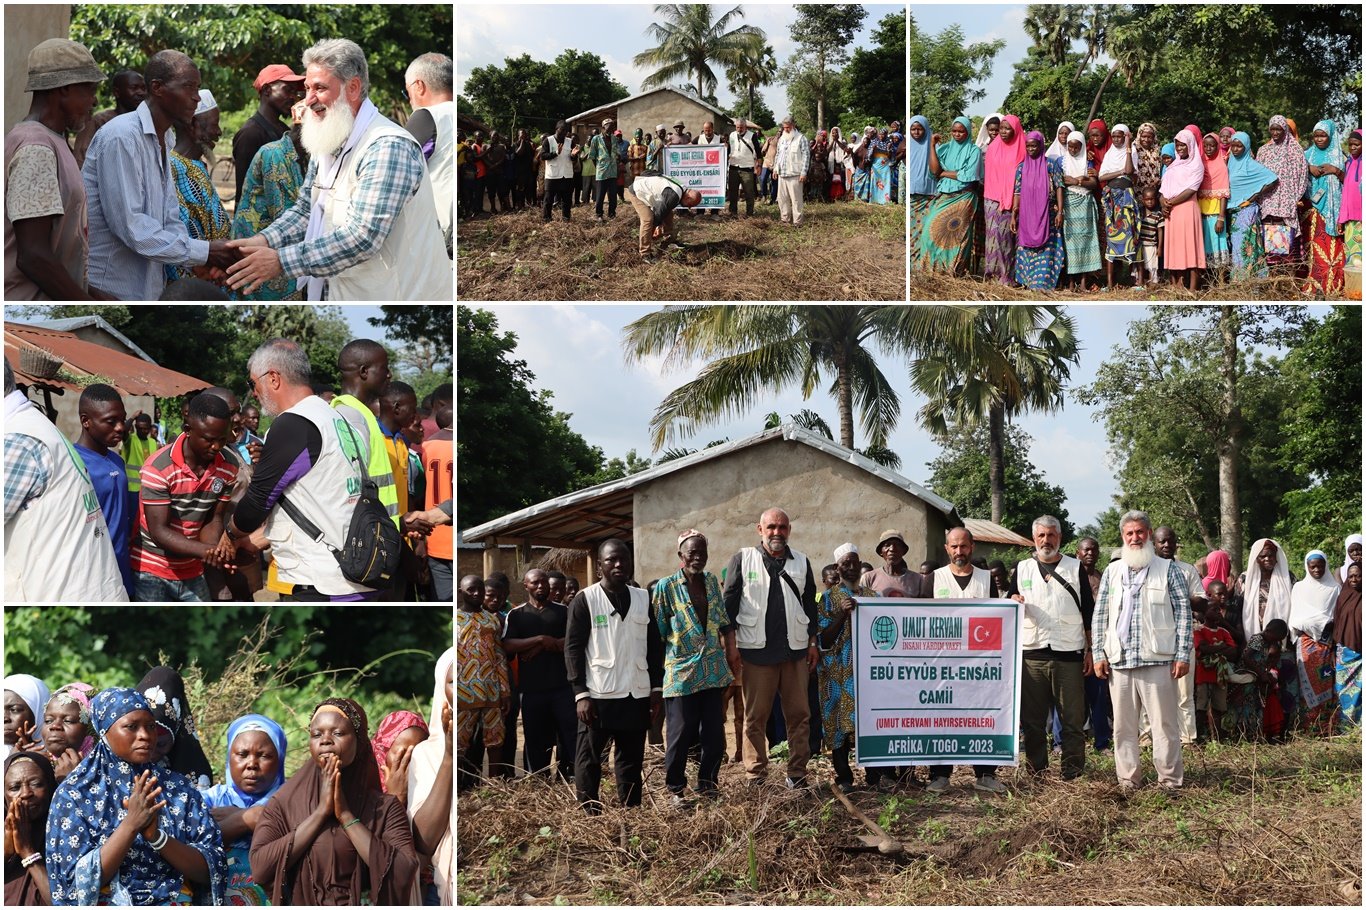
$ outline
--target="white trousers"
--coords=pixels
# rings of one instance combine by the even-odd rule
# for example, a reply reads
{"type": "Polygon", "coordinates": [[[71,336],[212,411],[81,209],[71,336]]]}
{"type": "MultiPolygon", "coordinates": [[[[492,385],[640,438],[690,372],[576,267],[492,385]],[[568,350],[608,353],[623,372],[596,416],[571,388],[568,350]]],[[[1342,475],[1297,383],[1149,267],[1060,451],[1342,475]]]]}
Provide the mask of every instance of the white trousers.
{"type": "Polygon", "coordinates": [[[1152,723],[1153,762],[1160,783],[1175,786],[1182,786],[1184,773],[1179,717],[1180,711],[1176,681],[1171,678],[1171,663],[1127,669],[1111,669],[1110,685],[1114,716],[1113,745],[1117,779],[1138,786],[1142,779],[1139,741],[1139,714],[1145,709],[1152,723]]]}
{"type": "Polygon", "coordinates": [[[804,186],[799,176],[779,176],[778,181],[778,201],[780,213],[780,219],[784,222],[790,221],[795,225],[800,225],[803,219],[804,191],[804,186]]]}
{"type": "MultiPolygon", "coordinates": [[[[1182,745],[1195,744],[1197,737],[1196,715],[1194,695],[1195,689],[1195,661],[1194,646],[1188,661],[1189,670],[1186,675],[1177,681],[1177,687],[1179,703],[1179,721],[1182,745]]],[[[1140,738],[1150,736],[1151,724],[1146,712],[1142,712],[1140,724],[1140,738]]]]}

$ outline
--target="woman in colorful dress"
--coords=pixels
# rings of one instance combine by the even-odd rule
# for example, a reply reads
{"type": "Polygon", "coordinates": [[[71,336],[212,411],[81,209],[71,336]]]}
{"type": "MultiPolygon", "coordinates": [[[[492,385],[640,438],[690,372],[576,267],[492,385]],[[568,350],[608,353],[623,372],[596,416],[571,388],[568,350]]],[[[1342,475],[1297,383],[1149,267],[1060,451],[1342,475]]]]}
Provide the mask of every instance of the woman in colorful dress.
{"type": "Polygon", "coordinates": [[[828,161],[830,150],[827,130],[820,130],[811,145],[807,175],[806,192],[811,201],[819,200],[828,203],[829,166],[828,161]]]}
{"type": "Polygon", "coordinates": [[[1195,292],[1198,287],[1199,274],[1206,266],[1201,219],[1196,195],[1203,180],[1205,171],[1199,138],[1186,128],[1175,137],[1175,159],[1162,178],[1160,193],[1165,222],[1163,258],[1165,268],[1175,273],[1178,287],[1184,282],[1188,290],[1195,292]]]}
{"type": "Polygon", "coordinates": [[[848,184],[847,165],[850,160],[848,147],[843,138],[841,130],[837,125],[830,129],[830,147],[827,161],[831,175],[830,192],[831,201],[846,199],[848,195],[848,184]]]}
{"type": "Polygon", "coordinates": [[[871,177],[869,202],[880,205],[887,205],[893,200],[892,191],[892,150],[887,128],[883,127],[879,130],[875,139],[869,143],[871,177]]]}
{"type": "MultiPolygon", "coordinates": [[[[817,595],[818,640],[820,645],[819,686],[822,732],[830,751],[836,782],[845,791],[855,786],[849,759],[853,753],[855,730],[854,703],[854,668],[852,652],[854,598],[865,599],[879,597],[876,591],[860,583],[861,565],[858,551],[853,543],[845,543],[833,551],[839,578],[835,585],[817,595]]],[[[880,776],[877,770],[870,768],[865,772],[868,785],[875,786],[880,776]]]]}
{"type": "Polygon", "coordinates": [[[931,131],[928,119],[920,114],[911,118],[908,129],[906,177],[908,221],[909,259],[912,271],[920,268],[920,244],[925,218],[933,201],[936,190],[936,181],[930,170],[931,131]]]}
{"type": "Polygon", "coordinates": [[[1066,156],[1063,161],[1063,181],[1066,201],[1063,226],[1066,256],[1066,272],[1070,276],[1072,289],[1092,290],[1087,277],[1101,269],[1100,245],[1096,230],[1097,211],[1094,192],[1098,183],[1096,170],[1086,155],[1086,135],[1076,130],[1068,136],[1066,156]]]}
{"type": "Polygon", "coordinates": [[[1361,563],[1354,563],[1348,567],[1346,583],[1341,590],[1334,611],[1334,638],[1337,648],[1335,692],[1339,704],[1338,723],[1343,726],[1361,726],[1361,668],[1362,662],[1361,563]]]}
{"type": "Polygon", "coordinates": [[[1301,243],[1298,205],[1308,186],[1309,178],[1307,161],[1284,116],[1276,115],[1270,118],[1269,127],[1271,138],[1257,152],[1256,159],[1277,174],[1279,181],[1276,188],[1261,204],[1261,211],[1268,263],[1273,266],[1295,264],[1301,253],[1301,243]]]}
{"type": "Polygon", "coordinates": [[[1063,235],[1063,212],[1065,207],[1062,164],[1043,154],[1044,137],[1040,132],[1032,131],[1026,135],[1026,157],[1017,168],[1013,186],[1012,227],[1018,238],[1015,263],[1015,279],[1018,284],[1033,290],[1055,290],[1065,263],[1065,251],[1063,235]]]}
{"type": "Polygon", "coordinates": [[[1148,187],[1159,187],[1161,178],[1162,166],[1160,147],[1157,140],[1158,135],[1156,126],[1150,122],[1145,122],[1138,127],[1135,162],[1136,170],[1135,177],[1136,187],[1139,192],[1148,187]]]}
{"type": "Polygon", "coordinates": [[[1310,145],[1304,154],[1308,167],[1309,182],[1304,222],[1308,279],[1303,288],[1304,293],[1322,298],[1341,294],[1344,286],[1344,251],[1339,218],[1343,195],[1342,181],[1345,176],[1345,160],[1340,147],[1338,128],[1331,119],[1323,119],[1315,125],[1310,145]]]}
{"type": "Polygon", "coordinates": [[[1229,238],[1232,263],[1231,277],[1235,281],[1266,277],[1268,273],[1260,208],[1261,201],[1279,182],[1277,174],[1253,158],[1248,134],[1240,131],[1235,133],[1230,142],[1230,156],[1227,163],[1230,183],[1230,194],[1226,209],[1233,215],[1229,238]]]}
{"type": "Polygon", "coordinates": [[[1197,195],[1201,217],[1207,267],[1213,280],[1225,279],[1231,259],[1229,243],[1229,225],[1227,209],[1230,192],[1228,165],[1221,151],[1218,133],[1208,133],[1203,137],[1202,148],[1204,159],[1205,174],[1197,195]]]}
{"type": "Polygon", "coordinates": [[[1330,733],[1336,709],[1334,702],[1334,645],[1331,633],[1331,626],[1340,586],[1329,568],[1326,553],[1313,549],[1304,558],[1305,577],[1292,586],[1289,623],[1291,645],[1295,648],[1297,660],[1299,706],[1303,714],[1302,728],[1322,736],[1330,733]]]}
{"type": "Polygon", "coordinates": [[[970,119],[961,115],[953,123],[948,141],[940,142],[939,134],[932,134],[930,149],[930,170],[937,179],[936,188],[937,194],[926,215],[920,242],[921,268],[925,270],[941,270],[960,275],[969,265],[973,252],[974,225],[980,208],[979,186],[982,176],[982,152],[970,139],[970,119]]]}
{"type": "Polygon", "coordinates": [[[221,830],[227,871],[226,900],[228,904],[242,906],[260,906],[270,903],[264,890],[252,880],[249,856],[253,834],[269,800],[285,782],[286,736],[281,726],[263,715],[248,714],[233,721],[228,727],[225,782],[203,791],[204,801],[221,830]]]}
{"type": "Polygon", "coordinates": [[[48,818],[46,859],[54,905],[221,905],[225,899],[226,871],[220,832],[200,794],[183,775],[156,766],[153,760],[159,728],[144,696],[132,688],[108,688],[92,700],[92,723],[99,743],[55,790],[48,818]]]}
{"type": "Polygon", "coordinates": [[[854,159],[855,171],[853,186],[855,197],[859,200],[865,202],[871,201],[872,180],[871,175],[871,144],[876,138],[876,129],[870,125],[865,127],[864,133],[852,149],[851,153],[854,159]]]}
{"type": "Polygon", "coordinates": [[[1354,270],[1360,275],[1362,258],[1361,210],[1362,204],[1361,173],[1361,159],[1362,139],[1360,130],[1353,130],[1347,139],[1348,155],[1345,163],[1342,198],[1339,214],[1339,220],[1344,248],[1344,272],[1354,270]]]}
{"type": "MultiPolygon", "coordinates": [[[[293,126],[280,139],[263,145],[254,156],[245,177],[232,221],[231,235],[235,240],[260,234],[297,200],[311,158],[301,142],[302,117],[305,105],[301,101],[292,108],[293,126]]],[[[265,281],[252,293],[243,299],[258,301],[303,299],[303,292],[297,288],[295,279],[282,276],[265,281]]]]}
{"type": "Polygon", "coordinates": [[[1016,115],[1005,115],[1000,124],[997,136],[988,146],[984,158],[983,205],[985,213],[985,230],[986,248],[983,278],[1010,286],[1014,284],[1016,238],[1011,229],[1016,172],[1025,158],[1025,136],[1020,120],[1016,115]]]}
{"type": "Polygon", "coordinates": [[[1106,237],[1104,257],[1107,289],[1114,289],[1116,265],[1122,266],[1124,279],[1139,257],[1137,233],[1138,227],[1138,203],[1133,191],[1135,178],[1135,166],[1131,133],[1126,124],[1117,124],[1111,132],[1109,146],[1100,158],[1098,177],[1102,186],[1102,200],[1106,237]]]}
{"type": "MultiPolygon", "coordinates": [[[[211,148],[221,132],[218,124],[219,110],[211,92],[200,89],[200,101],[189,128],[178,135],[176,145],[168,156],[179,202],[179,215],[191,239],[210,241],[231,238],[231,221],[213,184],[206,165],[200,159],[207,148],[211,148]]],[[[166,265],[166,282],[195,277],[194,270],[206,268],[166,265]]]]}

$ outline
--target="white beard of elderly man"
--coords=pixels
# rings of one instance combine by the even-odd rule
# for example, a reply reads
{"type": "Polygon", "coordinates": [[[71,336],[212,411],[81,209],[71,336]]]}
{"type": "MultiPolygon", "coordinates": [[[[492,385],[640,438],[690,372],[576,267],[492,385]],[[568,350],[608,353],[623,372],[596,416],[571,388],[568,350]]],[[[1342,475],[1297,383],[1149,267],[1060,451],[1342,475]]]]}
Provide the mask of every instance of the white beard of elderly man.
{"type": "Polygon", "coordinates": [[[1120,524],[1123,543],[1120,560],[1110,564],[1103,573],[1092,623],[1095,676],[1101,679],[1109,678],[1114,712],[1114,747],[1116,774],[1122,792],[1136,791],[1142,779],[1138,738],[1140,713],[1145,710],[1152,724],[1153,761],[1162,789],[1177,791],[1184,781],[1177,681],[1189,672],[1188,656],[1193,642],[1189,584],[1177,564],[1154,554],[1148,515],[1137,510],[1123,514],[1120,524]]]}
{"type": "Polygon", "coordinates": [[[411,134],[379,113],[368,97],[368,68],[361,48],[347,39],[328,39],[304,51],[306,98],[301,140],[312,159],[297,201],[260,234],[228,242],[245,255],[229,269],[229,286],[249,296],[266,281],[281,276],[298,279],[309,300],[359,300],[450,300],[453,294],[451,267],[437,214],[434,193],[422,151],[411,134]]]}

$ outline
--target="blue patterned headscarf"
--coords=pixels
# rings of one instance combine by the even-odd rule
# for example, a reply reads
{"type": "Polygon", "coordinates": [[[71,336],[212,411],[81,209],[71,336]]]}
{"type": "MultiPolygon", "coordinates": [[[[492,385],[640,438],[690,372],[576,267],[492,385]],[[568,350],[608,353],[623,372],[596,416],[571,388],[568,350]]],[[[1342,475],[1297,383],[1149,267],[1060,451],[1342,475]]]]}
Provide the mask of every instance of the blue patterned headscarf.
{"type": "Polygon", "coordinates": [[[1251,151],[1251,141],[1248,133],[1239,131],[1230,139],[1230,146],[1234,142],[1241,143],[1244,150],[1240,156],[1231,151],[1227,162],[1230,181],[1230,197],[1227,204],[1229,209],[1237,208],[1268,186],[1278,180],[1277,174],[1254,158],[1251,151]]]}
{"type": "MultiPolygon", "coordinates": [[[[122,802],[130,796],[134,776],[149,769],[155,774],[166,805],[158,815],[159,830],[202,853],[209,869],[210,883],[196,890],[194,903],[219,905],[224,902],[227,877],[220,831],[199,794],[184,776],[150,763],[132,763],[119,758],[108,744],[107,733],[118,720],[135,711],[151,711],[144,696],[131,688],[107,688],[92,701],[92,720],[97,743],[92,751],[56,789],[48,816],[46,859],[54,905],[96,905],[102,898],[100,849],[127,814],[122,802]]],[[[109,904],[165,905],[187,886],[182,874],[162,858],[139,832],[107,889],[109,904]]]]}
{"type": "MultiPolygon", "coordinates": [[[[1310,178],[1306,197],[1323,218],[1326,232],[1332,236],[1338,236],[1339,230],[1338,221],[1342,195],[1342,181],[1337,175],[1329,174],[1310,178]]],[[[1329,165],[1345,171],[1345,160],[1340,144],[1338,126],[1330,119],[1324,119],[1315,124],[1314,131],[1324,130],[1328,135],[1328,146],[1323,149],[1318,148],[1311,134],[1309,147],[1304,152],[1307,164],[1317,166],[1329,165]]]]}
{"type": "Polygon", "coordinates": [[[229,806],[244,809],[259,803],[266,803],[285,781],[285,760],[287,748],[286,734],[282,727],[271,719],[259,714],[248,714],[232,722],[227,730],[226,763],[224,769],[224,782],[202,791],[206,803],[211,807],[229,806]],[[265,732],[274,745],[278,756],[276,777],[268,791],[263,794],[254,794],[241,790],[232,778],[231,771],[232,744],[240,734],[253,731],[265,732]]]}

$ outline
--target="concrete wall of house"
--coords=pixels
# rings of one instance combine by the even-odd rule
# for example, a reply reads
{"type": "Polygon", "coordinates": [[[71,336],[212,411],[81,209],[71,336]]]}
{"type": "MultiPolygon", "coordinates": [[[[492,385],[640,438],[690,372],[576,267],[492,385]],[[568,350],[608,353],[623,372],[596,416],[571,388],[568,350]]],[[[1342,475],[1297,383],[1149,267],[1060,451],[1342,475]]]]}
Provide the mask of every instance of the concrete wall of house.
{"type": "Polygon", "coordinates": [[[597,125],[607,116],[613,117],[623,136],[629,140],[638,127],[647,137],[653,134],[657,125],[663,123],[671,134],[673,125],[680,118],[684,121],[686,129],[694,136],[700,135],[702,123],[711,119],[715,132],[725,135],[733,128],[730,119],[715,114],[704,106],[671,92],[660,92],[597,113],[590,120],[576,121],[574,127],[578,142],[586,141],[589,127],[597,125]]]}
{"type": "Polygon", "coordinates": [[[4,47],[5,69],[4,128],[5,133],[28,114],[32,95],[26,91],[29,52],[40,43],[51,38],[68,38],[71,15],[71,4],[38,4],[32,5],[6,4],[4,12],[4,47]]]}
{"type": "Polygon", "coordinates": [[[774,440],[668,475],[636,489],[634,500],[636,577],[642,584],[677,571],[676,540],[680,531],[695,527],[709,537],[709,569],[719,575],[738,548],[758,544],[757,521],[764,509],[777,506],[788,512],[792,522],[791,547],[810,556],[815,571],[832,560],[834,548],[853,540],[865,560],[875,565],[881,561],[874,551],[880,532],[891,527],[901,531],[911,547],[906,559],[914,567],[924,559],[942,556],[947,523],[944,514],[915,496],[837,458],[800,443],[774,440]]]}
{"type": "MultiPolygon", "coordinates": [[[[80,391],[65,388],[64,394],[58,395],[54,392],[51,396],[52,407],[56,416],[54,423],[60,432],[73,443],[77,441],[82,433],[79,416],[79,407],[80,391]]],[[[153,408],[155,399],[151,396],[137,396],[123,395],[123,401],[129,418],[140,409],[150,414],[153,408]]],[[[30,401],[43,412],[47,413],[46,401],[43,389],[36,387],[28,387],[25,392],[30,401]]],[[[130,420],[127,429],[128,434],[134,432],[130,420]]]]}

